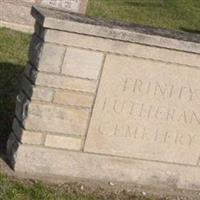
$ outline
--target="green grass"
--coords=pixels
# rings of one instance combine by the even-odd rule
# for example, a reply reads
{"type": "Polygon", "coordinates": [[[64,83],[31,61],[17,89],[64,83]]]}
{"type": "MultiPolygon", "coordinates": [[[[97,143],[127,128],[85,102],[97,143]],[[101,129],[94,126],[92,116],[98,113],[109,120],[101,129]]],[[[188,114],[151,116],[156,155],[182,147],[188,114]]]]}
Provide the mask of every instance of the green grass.
{"type": "Polygon", "coordinates": [[[1,174],[0,175],[0,200],[95,200],[94,198],[90,197],[77,197],[76,193],[68,195],[67,188],[63,187],[55,186],[53,189],[53,186],[49,187],[50,186],[45,186],[41,183],[33,183],[29,182],[23,183],[18,181],[14,181],[7,177],[1,174]]]}
{"type": "MultiPolygon", "coordinates": [[[[128,193],[124,191],[118,192],[107,192],[104,188],[94,189],[90,189],[86,186],[83,187],[83,185],[75,183],[68,184],[52,185],[46,185],[40,182],[24,180],[24,181],[20,180],[12,179],[0,173],[0,200],[170,200],[169,196],[168,198],[163,197],[146,197],[142,195],[137,195],[133,193],[128,193]]],[[[173,196],[171,199],[174,199],[173,196]]]]}
{"type": "Polygon", "coordinates": [[[89,6],[87,11],[87,15],[94,17],[103,18],[110,20],[127,22],[140,24],[147,25],[164,28],[180,30],[191,32],[195,32],[200,33],[200,0],[90,0],[89,6]]]}
{"type": "Polygon", "coordinates": [[[40,182],[30,181],[26,180],[26,181],[12,179],[0,173],[0,200],[168,200],[165,198],[161,198],[145,197],[141,195],[130,194],[123,192],[117,193],[111,192],[107,193],[104,189],[95,190],[91,190],[86,187],[82,189],[82,185],[74,183],[70,184],[50,185],[46,185],[40,182]]]}

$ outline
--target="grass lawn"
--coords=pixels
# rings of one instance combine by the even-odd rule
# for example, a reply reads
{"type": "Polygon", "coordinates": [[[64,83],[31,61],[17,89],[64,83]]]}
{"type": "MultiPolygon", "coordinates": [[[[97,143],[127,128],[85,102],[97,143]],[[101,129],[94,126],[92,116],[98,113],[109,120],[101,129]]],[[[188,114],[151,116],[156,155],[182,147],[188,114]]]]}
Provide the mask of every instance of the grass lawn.
{"type": "Polygon", "coordinates": [[[168,198],[163,198],[145,197],[141,195],[130,194],[123,192],[125,191],[119,192],[111,192],[107,193],[104,189],[94,190],[88,189],[88,187],[83,187],[83,185],[75,183],[70,184],[66,184],[54,185],[48,186],[41,183],[40,182],[28,181],[23,182],[18,180],[12,180],[4,175],[0,174],[0,200],[171,200],[168,198]]]}
{"type": "Polygon", "coordinates": [[[140,24],[147,25],[164,28],[180,30],[192,32],[200,33],[200,0],[90,0],[89,6],[87,12],[88,16],[103,18],[110,20],[114,20],[127,22],[140,24]]]}
{"type": "Polygon", "coordinates": [[[56,186],[55,188],[46,186],[40,183],[33,183],[29,182],[23,183],[18,181],[14,181],[10,179],[5,176],[0,174],[0,200],[98,200],[91,197],[80,197],[78,198],[75,191],[67,191],[70,189],[68,188],[56,186]],[[71,193],[70,195],[67,193],[71,193]]]}

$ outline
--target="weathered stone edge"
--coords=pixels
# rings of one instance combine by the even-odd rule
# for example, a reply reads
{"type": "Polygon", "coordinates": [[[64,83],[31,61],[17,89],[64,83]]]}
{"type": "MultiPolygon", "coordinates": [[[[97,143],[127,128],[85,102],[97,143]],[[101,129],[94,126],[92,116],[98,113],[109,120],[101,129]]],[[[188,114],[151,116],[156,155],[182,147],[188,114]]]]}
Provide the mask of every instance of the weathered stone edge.
{"type": "Polygon", "coordinates": [[[135,160],[110,156],[93,154],[73,151],[67,151],[59,149],[46,148],[37,146],[27,145],[20,145],[17,154],[17,160],[15,168],[17,173],[22,172],[28,174],[35,174],[35,173],[48,176],[49,175],[61,176],[64,178],[68,177],[90,179],[101,181],[128,182],[141,185],[148,185],[154,183],[160,187],[171,187],[180,189],[187,188],[193,190],[198,190],[200,186],[200,168],[197,166],[191,167],[187,167],[184,165],[176,165],[142,160],[135,160]],[[186,174],[190,174],[190,176],[186,176],[186,174]]]}
{"type": "Polygon", "coordinates": [[[109,39],[118,40],[128,42],[143,44],[147,45],[184,51],[196,53],[200,53],[200,36],[196,34],[192,34],[183,32],[173,31],[155,28],[136,25],[129,25],[110,23],[100,21],[91,19],[74,13],[58,11],[54,9],[47,9],[40,6],[32,6],[32,16],[45,28],[53,29],[82,34],[109,39]]]}

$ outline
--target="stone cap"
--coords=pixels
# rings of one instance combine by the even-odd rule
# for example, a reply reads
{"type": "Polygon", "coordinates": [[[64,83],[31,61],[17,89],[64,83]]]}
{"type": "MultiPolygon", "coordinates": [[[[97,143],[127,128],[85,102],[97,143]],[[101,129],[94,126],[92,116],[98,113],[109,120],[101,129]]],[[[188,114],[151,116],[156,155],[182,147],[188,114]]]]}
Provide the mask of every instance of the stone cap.
{"type": "Polygon", "coordinates": [[[166,29],[156,28],[148,26],[116,22],[109,22],[102,20],[87,17],[83,15],[70,12],[66,12],[60,11],[53,9],[48,9],[41,6],[36,6],[36,5],[32,7],[32,16],[45,28],[53,29],[70,32],[76,33],[109,39],[117,40],[148,45],[190,52],[196,53],[200,53],[200,34],[189,33],[181,31],[175,31],[166,29]]]}

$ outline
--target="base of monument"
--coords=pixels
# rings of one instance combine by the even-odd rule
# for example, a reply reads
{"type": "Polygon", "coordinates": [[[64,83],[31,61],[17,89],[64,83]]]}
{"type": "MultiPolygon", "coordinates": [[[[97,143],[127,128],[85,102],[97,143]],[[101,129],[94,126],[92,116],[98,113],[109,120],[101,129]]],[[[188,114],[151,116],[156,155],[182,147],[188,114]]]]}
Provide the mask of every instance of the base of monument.
{"type": "Polygon", "coordinates": [[[186,166],[154,162],[150,161],[128,159],[116,157],[92,154],[55,149],[39,147],[27,145],[21,145],[18,150],[16,161],[15,171],[19,173],[30,174],[37,174],[46,177],[56,176],[58,178],[53,180],[53,182],[63,181],[68,179],[69,177],[74,178],[95,180],[102,181],[122,182],[131,183],[138,185],[149,186],[153,185],[164,188],[175,188],[180,189],[185,188],[193,190],[198,190],[200,187],[200,169],[197,167],[186,166]]]}

